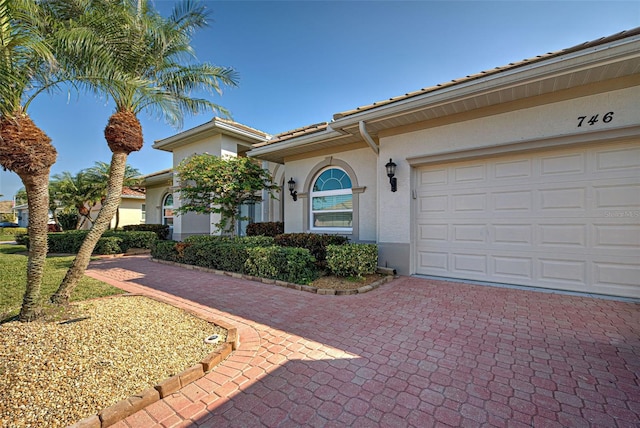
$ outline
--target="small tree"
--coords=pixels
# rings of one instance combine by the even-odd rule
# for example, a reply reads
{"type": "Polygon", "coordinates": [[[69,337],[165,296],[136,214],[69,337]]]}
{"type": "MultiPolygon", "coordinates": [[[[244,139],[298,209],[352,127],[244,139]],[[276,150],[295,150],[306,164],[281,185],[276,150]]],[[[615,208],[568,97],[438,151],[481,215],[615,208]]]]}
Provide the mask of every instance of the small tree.
{"type": "Polygon", "coordinates": [[[248,219],[240,216],[240,206],[244,203],[256,203],[262,201],[261,192],[266,189],[271,197],[276,198],[274,193],[279,187],[273,183],[273,179],[267,170],[263,169],[257,161],[244,157],[230,157],[222,158],[208,154],[192,156],[182,161],[177,168],[177,174],[180,182],[179,191],[181,202],[180,207],[175,210],[177,214],[192,212],[203,214],[218,213],[221,217],[220,221],[214,224],[219,231],[237,235],[236,221],[248,219]]]}

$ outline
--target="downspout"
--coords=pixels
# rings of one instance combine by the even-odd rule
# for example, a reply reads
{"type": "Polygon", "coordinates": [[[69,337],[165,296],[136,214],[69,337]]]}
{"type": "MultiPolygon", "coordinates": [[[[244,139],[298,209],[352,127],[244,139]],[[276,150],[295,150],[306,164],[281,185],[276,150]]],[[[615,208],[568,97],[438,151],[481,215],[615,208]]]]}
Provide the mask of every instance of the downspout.
{"type": "Polygon", "coordinates": [[[368,133],[366,129],[366,126],[364,121],[359,121],[359,128],[360,134],[365,141],[367,142],[377,156],[379,153],[379,147],[368,133]]]}

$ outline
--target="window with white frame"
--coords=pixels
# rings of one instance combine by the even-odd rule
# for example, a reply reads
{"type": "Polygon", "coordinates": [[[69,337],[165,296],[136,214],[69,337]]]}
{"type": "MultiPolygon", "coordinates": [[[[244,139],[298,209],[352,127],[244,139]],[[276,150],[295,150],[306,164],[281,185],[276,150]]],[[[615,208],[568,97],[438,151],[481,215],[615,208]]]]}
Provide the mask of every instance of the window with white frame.
{"type": "Polygon", "coordinates": [[[174,213],[173,212],[173,194],[168,194],[163,198],[162,215],[162,224],[165,225],[173,226],[174,213]]]}
{"type": "Polygon", "coordinates": [[[146,204],[141,204],[141,221],[143,224],[146,220],[146,204]]]}
{"type": "Polygon", "coordinates": [[[331,167],[320,172],[320,173],[314,181],[310,192],[311,214],[310,218],[311,222],[310,226],[312,230],[332,231],[351,231],[353,224],[353,204],[352,183],[348,174],[343,170],[335,167],[331,167]]]}

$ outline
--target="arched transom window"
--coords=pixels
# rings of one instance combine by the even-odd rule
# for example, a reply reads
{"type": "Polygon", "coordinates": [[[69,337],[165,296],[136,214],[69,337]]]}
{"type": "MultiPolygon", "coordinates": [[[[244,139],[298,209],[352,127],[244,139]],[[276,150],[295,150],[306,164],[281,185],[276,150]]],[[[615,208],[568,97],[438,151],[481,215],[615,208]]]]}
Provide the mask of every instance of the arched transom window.
{"type": "Polygon", "coordinates": [[[314,182],[310,193],[311,209],[311,224],[310,226],[312,230],[320,230],[351,231],[353,222],[353,206],[352,183],[348,174],[341,169],[333,167],[322,171],[317,177],[314,182]]]}
{"type": "Polygon", "coordinates": [[[162,215],[162,224],[166,225],[173,226],[174,215],[173,210],[173,194],[168,194],[163,198],[162,215]]]}

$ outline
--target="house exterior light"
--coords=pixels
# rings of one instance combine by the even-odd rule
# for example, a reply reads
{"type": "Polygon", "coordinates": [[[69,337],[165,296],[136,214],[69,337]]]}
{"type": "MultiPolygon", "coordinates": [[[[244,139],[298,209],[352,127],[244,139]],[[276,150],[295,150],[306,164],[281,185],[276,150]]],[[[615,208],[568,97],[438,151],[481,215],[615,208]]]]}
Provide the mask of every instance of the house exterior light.
{"type": "Polygon", "coordinates": [[[397,191],[397,180],[395,177],[395,173],[397,165],[393,162],[391,158],[390,158],[389,162],[385,165],[386,171],[390,181],[391,189],[392,193],[397,191]]]}
{"type": "Polygon", "coordinates": [[[294,179],[293,178],[290,178],[289,182],[288,180],[288,188],[290,192],[291,198],[292,196],[293,201],[297,201],[297,191],[295,191],[295,187],[296,183],[294,179]]]}

